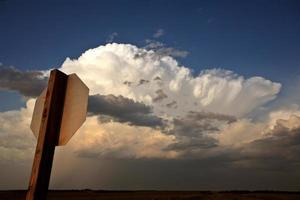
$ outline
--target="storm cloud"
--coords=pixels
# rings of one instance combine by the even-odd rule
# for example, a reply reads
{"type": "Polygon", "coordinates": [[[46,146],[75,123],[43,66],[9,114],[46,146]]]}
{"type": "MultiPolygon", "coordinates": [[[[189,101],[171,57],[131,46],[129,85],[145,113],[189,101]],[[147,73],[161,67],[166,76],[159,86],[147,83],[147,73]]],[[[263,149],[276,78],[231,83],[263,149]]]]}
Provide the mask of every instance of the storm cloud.
{"type": "Polygon", "coordinates": [[[218,139],[214,138],[214,134],[218,134],[226,125],[236,121],[236,118],[233,116],[207,112],[198,112],[190,111],[185,117],[181,118],[174,118],[172,125],[172,129],[169,129],[168,133],[177,136],[177,142],[167,147],[166,150],[176,150],[188,155],[190,151],[202,149],[211,148],[218,146],[218,139]]]}
{"type": "Polygon", "coordinates": [[[93,115],[100,115],[99,118],[103,123],[106,119],[110,119],[114,121],[128,123],[132,125],[140,126],[159,127],[163,126],[163,120],[153,114],[151,107],[139,102],[136,102],[131,99],[129,99],[120,95],[119,96],[109,95],[103,95],[97,94],[99,95],[93,95],[89,97],[88,112],[93,115]],[[110,117],[108,118],[104,116],[110,117]]]}
{"type": "Polygon", "coordinates": [[[21,71],[13,67],[10,67],[0,66],[0,89],[17,91],[18,92],[23,95],[27,97],[35,97],[39,95],[46,86],[47,84],[47,77],[44,76],[42,72],[38,71],[21,71]]]}
{"type": "MultiPolygon", "coordinates": [[[[156,56],[154,50],[148,50],[131,45],[114,43],[88,50],[77,59],[66,59],[60,69],[67,74],[76,73],[90,89],[89,103],[87,120],[70,141],[63,151],[58,150],[54,170],[52,186],[56,188],[73,187],[105,188],[106,183],[114,189],[121,188],[139,189],[134,186],[142,184],[143,189],[153,189],[154,185],[162,189],[187,189],[240,188],[226,180],[234,178],[248,188],[265,188],[258,180],[265,177],[274,188],[281,188],[282,184],[275,184],[273,175],[283,182],[288,177],[293,181],[286,186],[293,189],[300,182],[295,174],[299,176],[299,129],[298,114],[293,111],[286,116],[296,115],[291,118],[271,116],[261,120],[248,118],[253,111],[260,110],[268,102],[276,98],[281,88],[281,84],[273,82],[262,77],[244,77],[228,70],[220,69],[203,70],[195,77],[190,69],[179,65],[177,61],[168,55],[156,56]],[[84,181],[81,175],[74,175],[70,169],[75,166],[84,173],[84,181]],[[191,181],[181,187],[176,184],[185,178],[191,181]],[[82,182],[78,183],[68,182],[71,177],[82,182]],[[99,182],[99,168],[104,174],[99,182]],[[201,185],[198,184],[200,179],[207,181],[201,185]],[[285,176],[278,174],[279,169],[285,176]]],[[[30,120],[35,99],[29,99],[25,108],[11,112],[0,113],[0,138],[0,166],[18,165],[12,162],[22,160],[27,164],[34,154],[34,138],[29,129],[30,120]]],[[[11,78],[1,78],[1,89],[18,91],[25,96],[38,96],[37,88],[44,88],[39,80],[47,81],[42,72],[35,74],[14,69],[10,69],[11,78]],[[22,80],[29,80],[31,92],[22,88],[22,80]]]]}

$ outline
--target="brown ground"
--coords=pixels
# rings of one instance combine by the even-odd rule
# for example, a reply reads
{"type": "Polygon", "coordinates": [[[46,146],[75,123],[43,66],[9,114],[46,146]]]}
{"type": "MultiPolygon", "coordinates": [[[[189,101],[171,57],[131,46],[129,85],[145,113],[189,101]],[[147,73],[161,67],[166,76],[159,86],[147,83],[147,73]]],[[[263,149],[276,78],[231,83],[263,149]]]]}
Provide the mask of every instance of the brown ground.
{"type": "MultiPolygon", "coordinates": [[[[75,191],[50,191],[48,196],[48,200],[300,200],[300,192],[292,192],[294,193],[286,192],[240,192],[211,192],[189,191],[93,191],[87,190],[79,191],[73,190],[75,191]]],[[[0,191],[0,200],[25,200],[26,191],[0,191]]]]}

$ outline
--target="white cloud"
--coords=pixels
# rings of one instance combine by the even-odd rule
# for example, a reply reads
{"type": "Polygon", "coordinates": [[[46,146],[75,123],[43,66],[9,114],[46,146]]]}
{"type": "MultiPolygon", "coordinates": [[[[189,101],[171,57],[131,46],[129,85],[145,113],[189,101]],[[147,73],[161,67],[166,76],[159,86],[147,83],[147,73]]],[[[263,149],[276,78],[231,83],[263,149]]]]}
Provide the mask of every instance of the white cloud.
{"type": "Polygon", "coordinates": [[[101,124],[95,115],[94,117],[89,117],[78,135],[72,141],[70,145],[79,156],[90,157],[130,158],[175,158],[180,154],[175,151],[164,151],[163,149],[177,140],[174,135],[166,135],[157,130],[147,127],[138,127],[116,122],[112,122],[101,124]]]}
{"type": "Polygon", "coordinates": [[[120,95],[154,106],[154,112],[158,115],[166,115],[170,117],[177,115],[181,116],[192,110],[214,112],[231,115],[243,116],[267,102],[275,98],[280,90],[281,85],[265,79],[261,77],[251,77],[247,79],[228,70],[215,69],[202,71],[198,76],[193,76],[190,69],[184,66],[180,66],[176,60],[169,56],[156,56],[155,52],[151,50],[148,51],[129,44],[116,44],[114,43],[88,50],[77,59],[71,60],[68,57],[62,65],[61,70],[67,73],[77,73],[84,81],[90,89],[91,94],[101,94],[105,95],[109,94],[120,95]],[[167,97],[158,102],[153,101],[156,96],[158,90],[162,90],[167,97]],[[177,109],[168,109],[165,105],[175,100],[177,103],[177,109]],[[141,80],[146,80],[145,84],[139,85],[141,80]],[[130,82],[130,86],[125,83],[130,82]]]}
{"type": "Polygon", "coordinates": [[[0,112],[0,158],[1,162],[9,162],[14,161],[21,162],[31,157],[34,149],[34,143],[35,139],[29,127],[32,113],[33,109],[34,101],[35,100],[31,99],[27,101],[26,108],[22,108],[19,110],[3,112],[0,112]]]}
{"type": "Polygon", "coordinates": [[[287,120],[291,117],[289,116],[295,115],[300,116],[300,107],[295,105],[291,108],[284,108],[276,110],[273,111],[269,113],[269,117],[270,125],[269,125],[272,130],[276,124],[278,119],[279,120],[287,120]]]}
{"type": "MultiPolygon", "coordinates": [[[[261,77],[251,77],[247,79],[231,71],[220,69],[203,70],[198,76],[193,76],[190,69],[179,65],[177,61],[169,56],[157,56],[154,51],[141,48],[127,44],[118,44],[114,43],[88,50],[77,59],[71,60],[67,58],[60,69],[67,73],[77,73],[89,87],[91,95],[98,94],[106,95],[110,94],[123,96],[153,107],[154,114],[169,121],[169,130],[174,129],[174,119],[182,118],[183,122],[190,111],[199,112],[217,113],[242,118],[252,111],[275,98],[281,88],[281,84],[272,82],[261,77]],[[172,102],[176,102],[176,106],[172,107],[168,106],[172,102]]],[[[203,143],[202,147],[213,146],[215,142],[210,139],[215,139],[222,145],[242,144],[260,138],[263,124],[256,124],[246,120],[239,120],[226,126],[222,123],[206,124],[210,121],[204,120],[200,127],[194,127],[193,133],[184,133],[184,137],[177,131],[175,137],[171,140],[163,132],[159,132],[160,136],[166,139],[165,143],[160,145],[157,152],[142,156],[134,153],[139,151],[137,146],[127,146],[125,141],[136,144],[135,132],[147,132],[158,133],[157,130],[149,129],[137,130],[140,128],[117,123],[112,126],[101,124],[101,135],[105,132],[117,134],[114,128],[125,130],[133,134],[129,140],[118,135],[121,139],[117,142],[120,146],[115,149],[111,146],[105,146],[103,141],[95,138],[100,138],[99,133],[93,137],[93,141],[98,141],[93,149],[94,154],[104,152],[108,155],[115,155],[111,152],[118,152],[117,155],[121,154],[126,157],[160,157],[175,157],[181,154],[175,149],[186,147],[192,148],[203,143]],[[160,151],[165,148],[179,153],[169,156],[167,151],[160,151]],[[207,135],[203,128],[209,129],[211,134],[207,135]],[[95,148],[101,146],[105,149],[95,148]],[[172,146],[177,148],[166,148],[172,146]],[[221,135],[216,136],[220,131],[221,135]]],[[[143,139],[138,144],[148,145],[143,139]]],[[[147,140],[148,134],[141,136],[147,140]]],[[[85,151],[92,155],[91,151],[85,151]]],[[[148,146],[150,149],[155,146],[148,146]]]]}
{"type": "Polygon", "coordinates": [[[219,133],[216,137],[219,141],[219,145],[224,146],[233,146],[237,147],[242,146],[246,143],[249,143],[257,139],[264,137],[263,133],[263,129],[264,131],[266,127],[266,124],[262,123],[254,123],[252,122],[248,119],[242,119],[237,121],[230,124],[219,133]]]}
{"type": "Polygon", "coordinates": [[[228,125],[215,136],[216,139],[218,139],[220,145],[225,146],[229,145],[238,147],[254,141],[272,137],[282,134],[288,136],[294,134],[294,130],[298,130],[300,127],[300,110],[277,110],[269,113],[269,117],[266,121],[262,122],[254,122],[249,119],[241,119],[228,125]]]}

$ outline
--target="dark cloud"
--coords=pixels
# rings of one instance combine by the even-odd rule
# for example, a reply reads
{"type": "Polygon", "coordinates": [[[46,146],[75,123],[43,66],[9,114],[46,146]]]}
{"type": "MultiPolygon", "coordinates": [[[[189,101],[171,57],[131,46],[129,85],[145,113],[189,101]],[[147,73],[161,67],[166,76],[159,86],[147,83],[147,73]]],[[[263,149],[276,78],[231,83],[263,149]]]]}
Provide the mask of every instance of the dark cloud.
{"type": "Polygon", "coordinates": [[[126,98],[122,96],[106,95],[101,95],[97,94],[99,95],[94,95],[89,97],[88,112],[95,115],[100,115],[100,121],[102,117],[106,121],[111,119],[115,121],[128,123],[132,125],[142,126],[157,127],[163,126],[163,122],[162,119],[154,115],[151,108],[142,103],[136,102],[131,99],[126,98]]]}
{"type": "MultiPolygon", "coordinates": [[[[142,183],[141,188],[146,189],[171,189],[220,190],[293,190],[298,191],[300,182],[300,156],[300,135],[299,128],[295,128],[291,132],[281,133],[251,142],[238,148],[219,147],[213,142],[209,142],[206,146],[204,142],[196,141],[191,141],[186,147],[184,143],[176,144],[165,150],[175,149],[184,152],[179,159],[110,159],[98,157],[98,159],[112,162],[114,167],[108,169],[113,171],[113,175],[111,187],[119,187],[131,189],[135,189],[136,183],[142,183]],[[190,151],[186,152],[187,147],[190,151]],[[186,182],[181,180],[190,180],[186,182]],[[203,147],[200,150],[199,146],[203,147]],[[131,180],[123,182],[128,179],[131,180]]],[[[99,183],[96,177],[93,179],[92,172],[89,179],[95,183],[99,183]]],[[[90,165],[91,170],[98,170],[90,165]]],[[[84,159],[85,155],[80,155],[84,159]]]]}
{"type": "Polygon", "coordinates": [[[174,129],[172,129],[171,133],[177,135],[199,136],[200,135],[207,134],[219,131],[219,126],[223,124],[231,123],[237,120],[234,116],[232,116],[226,115],[208,112],[200,112],[190,111],[185,117],[181,118],[175,118],[173,122],[174,126],[174,129]]]}
{"type": "Polygon", "coordinates": [[[141,51],[139,52],[134,55],[134,59],[144,58],[147,54],[147,52],[143,51],[141,51]]]}
{"type": "Polygon", "coordinates": [[[179,57],[184,58],[190,53],[187,51],[181,50],[171,47],[163,47],[165,48],[160,48],[156,50],[156,53],[162,56],[169,56],[177,58],[179,57]]]}
{"type": "Polygon", "coordinates": [[[249,143],[242,148],[240,157],[242,158],[245,157],[249,161],[257,160],[256,161],[251,163],[258,164],[264,167],[269,167],[275,163],[282,165],[286,165],[286,167],[294,165],[300,167],[300,156],[299,158],[300,150],[300,116],[293,115],[287,120],[280,119],[276,121],[274,128],[266,132],[266,136],[262,138],[249,143]],[[287,166],[286,163],[290,163],[287,166]]]}
{"type": "MultiPolygon", "coordinates": [[[[151,82],[149,80],[141,79],[140,79],[136,85],[139,86],[149,83],[151,82]]],[[[124,81],[123,84],[129,86],[129,87],[133,85],[134,84],[136,84],[134,82],[130,81],[124,81]]]]}
{"type": "MultiPolygon", "coordinates": [[[[96,115],[101,115],[100,119],[104,122],[111,121],[125,122],[133,125],[155,127],[162,126],[163,124],[162,119],[154,115],[151,108],[142,103],[136,102],[130,99],[126,98],[122,96],[106,95],[94,95],[89,97],[89,113],[96,115]]],[[[13,90],[18,92],[23,95],[27,97],[36,97],[40,95],[42,91],[47,85],[47,77],[44,77],[42,73],[38,71],[21,71],[12,67],[4,67],[0,66],[0,89],[13,90]]],[[[139,84],[144,84],[150,82],[141,78],[139,84]]],[[[126,81],[123,83],[130,86],[133,83],[126,81]]]]}
{"type": "Polygon", "coordinates": [[[149,80],[141,79],[140,78],[138,85],[138,86],[151,82],[149,80]]]}
{"type": "Polygon", "coordinates": [[[213,133],[214,134],[218,134],[222,125],[234,122],[236,120],[235,117],[221,114],[206,112],[197,112],[191,111],[183,118],[175,118],[173,121],[173,128],[166,133],[176,135],[178,142],[167,147],[166,150],[173,150],[180,151],[188,155],[194,150],[212,148],[217,146],[218,142],[215,138],[211,137],[213,133]]]}
{"type": "Polygon", "coordinates": [[[152,80],[157,81],[161,81],[162,80],[161,77],[157,76],[152,80]]]}
{"type": "Polygon", "coordinates": [[[174,99],[173,101],[165,105],[169,108],[177,108],[177,103],[174,99]]]}
{"type": "Polygon", "coordinates": [[[175,143],[170,145],[166,148],[163,150],[168,150],[166,151],[173,150],[182,152],[188,156],[188,152],[195,150],[212,148],[215,147],[217,147],[218,143],[216,139],[202,135],[197,136],[199,137],[190,136],[192,137],[184,136],[178,136],[177,138],[180,142],[175,143]]]}
{"type": "Polygon", "coordinates": [[[191,118],[197,120],[204,120],[206,119],[215,120],[213,119],[226,122],[231,123],[236,121],[236,117],[228,115],[221,114],[217,113],[207,112],[200,112],[190,111],[188,115],[188,118],[191,118]]]}
{"type": "Polygon", "coordinates": [[[37,71],[21,71],[12,67],[8,67],[0,66],[0,89],[11,90],[16,91],[23,95],[27,97],[34,97],[39,96],[43,89],[46,87],[47,83],[47,78],[42,76],[44,75],[41,72],[37,71]]]}
{"type": "Polygon", "coordinates": [[[160,89],[156,91],[156,95],[153,99],[153,102],[159,102],[168,97],[164,92],[162,89],[160,89]]]}
{"type": "MultiPolygon", "coordinates": [[[[241,180],[239,176],[249,176],[249,182],[243,182],[242,187],[251,188],[250,183],[257,182],[258,184],[252,188],[259,189],[261,186],[264,190],[266,187],[277,188],[296,188],[296,179],[294,175],[299,178],[300,173],[299,169],[300,165],[300,118],[295,116],[288,120],[278,120],[274,128],[266,136],[248,143],[246,143],[237,147],[227,146],[221,146],[212,138],[205,138],[205,135],[200,137],[190,136],[191,137],[185,136],[181,137],[181,142],[169,146],[166,150],[174,150],[181,151],[182,153],[181,157],[186,160],[194,160],[194,163],[198,161],[198,165],[202,173],[209,173],[210,169],[217,173],[231,174],[231,176],[236,175],[236,180],[241,180]],[[277,180],[275,184],[268,180],[273,180],[272,176],[274,176],[278,179],[288,181],[281,185],[277,180]],[[260,175],[268,179],[259,183],[257,181],[261,180],[260,175]],[[205,166],[200,164],[205,162],[205,166]]],[[[211,174],[212,177],[216,178],[219,176],[211,174]]],[[[224,184],[222,187],[226,187],[224,184]]]]}
{"type": "MultiPolygon", "coordinates": [[[[265,136],[238,147],[228,147],[220,146],[215,138],[210,136],[214,134],[218,134],[219,130],[218,126],[221,123],[231,123],[235,121],[235,117],[210,113],[203,113],[191,112],[185,119],[174,119],[174,128],[169,133],[177,136],[178,142],[167,147],[166,150],[174,150],[182,152],[184,156],[183,157],[196,159],[206,154],[208,159],[213,158],[211,152],[220,159],[225,160],[235,167],[250,168],[260,168],[266,170],[290,170],[300,166],[300,117],[295,115],[286,121],[281,119],[277,121],[273,129],[265,132],[265,136]]],[[[252,133],[244,133],[248,135],[252,133]]]]}
{"type": "Polygon", "coordinates": [[[132,84],[132,82],[128,81],[124,81],[123,84],[129,86],[133,85],[132,84]]]}
{"type": "MultiPolygon", "coordinates": [[[[133,125],[146,126],[154,127],[163,125],[162,120],[154,115],[150,107],[121,96],[107,95],[95,95],[89,97],[89,112],[92,114],[101,115],[100,119],[104,122],[112,120],[120,122],[126,122],[133,125]]],[[[23,95],[27,97],[36,97],[40,95],[42,91],[47,85],[47,77],[42,76],[43,74],[38,71],[21,71],[12,67],[6,67],[0,66],[0,89],[13,90],[18,92],[23,95]]],[[[139,84],[143,84],[149,82],[149,81],[141,79],[139,84]]],[[[126,81],[123,83],[130,86],[133,83],[126,81]]]]}
{"type": "Polygon", "coordinates": [[[280,119],[276,120],[276,122],[273,128],[268,133],[269,135],[282,136],[291,135],[295,135],[298,133],[300,133],[300,117],[296,115],[291,115],[289,119],[283,120],[285,119],[280,119]]]}
{"type": "Polygon", "coordinates": [[[250,143],[243,147],[242,152],[240,155],[241,160],[245,159],[249,163],[249,167],[257,165],[263,166],[266,168],[273,168],[272,163],[278,163],[276,164],[286,165],[286,163],[290,163],[284,168],[291,166],[292,164],[296,164],[300,167],[300,156],[299,158],[300,150],[300,128],[297,129],[297,134],[291,134],[272,136],[261,139],[256,140],[250,143]]]}

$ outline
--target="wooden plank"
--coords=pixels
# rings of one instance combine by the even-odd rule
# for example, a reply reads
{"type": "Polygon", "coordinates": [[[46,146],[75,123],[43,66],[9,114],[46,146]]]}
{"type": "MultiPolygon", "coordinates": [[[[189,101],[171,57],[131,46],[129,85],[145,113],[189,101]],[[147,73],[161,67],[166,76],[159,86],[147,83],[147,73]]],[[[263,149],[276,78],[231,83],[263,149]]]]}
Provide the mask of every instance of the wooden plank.
{"type": "Polygon", "coordinates": [[[29,186],[26,198],[26,200],[45,200],[47,197],[47,193],[49,184],[52,165],[55,147],[58,143],[61,122],[63,110],[68,76],[62,72],[58,70],[52,70],[49,78],[47,91],[45,103],[39,133],[32,170],[29,186]]]}

